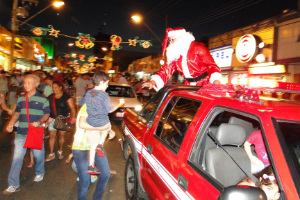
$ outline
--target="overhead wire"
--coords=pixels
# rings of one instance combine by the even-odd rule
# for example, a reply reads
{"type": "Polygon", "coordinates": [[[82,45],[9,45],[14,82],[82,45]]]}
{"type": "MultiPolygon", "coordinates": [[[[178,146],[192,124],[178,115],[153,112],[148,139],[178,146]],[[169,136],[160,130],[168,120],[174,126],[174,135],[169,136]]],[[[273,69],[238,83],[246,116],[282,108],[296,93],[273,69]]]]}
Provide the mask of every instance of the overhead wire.
{"type": "Polygon", "coordinates": [[[11,11],[11,9],[7,7],[3,1],[1,0],[0,1],[0,6],[4,8],[5,12],[10,13],[11,11]]]}
{"type": "Polygon", "coordinates": [[[187,28],[192,28],[201,24],[203,24],[211,21],[221,17],[237,11],[247,7],[251,6],[260,2],[264,0],[258,0],[256,1],[251,3],[247,2],[240,4],[238,4],[234,6],[232,6],[228,9],[222,12],[215,12],[208,16],[206,16],[198,19],[196,20],[198,21],[192,20],[196,22],[187,22],[185,26],[187,28]]]}

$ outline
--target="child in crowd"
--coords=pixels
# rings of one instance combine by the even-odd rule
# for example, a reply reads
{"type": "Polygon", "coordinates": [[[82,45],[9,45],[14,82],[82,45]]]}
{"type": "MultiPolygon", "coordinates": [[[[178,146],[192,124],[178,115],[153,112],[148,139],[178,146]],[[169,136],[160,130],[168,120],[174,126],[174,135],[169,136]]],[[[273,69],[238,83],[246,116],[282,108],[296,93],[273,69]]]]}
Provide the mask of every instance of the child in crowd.
{"type": "Polygon", "coordinates": [[[268,199],[269,200],[278,200],[280,197],[279,189],[277,181],[272,168],[271,166],[268,166],[260,172],[254,175],[258,180],[259,181],[259,185],[257,185],[249,178],[247,178],[241,181],[238,185],[245,185],[249,186],[260,187],[265,193],[268,199]]]}
{"type": "MultiPolygon", "coordinates": [[[[84,98],[86,109],[88,115],[87,120],[88,124],[94,127],[98,127],[105,126],[110,123],[108,113],[113,112],[126,102],[121,98],[119,104],[114,107],[110,106],[110,100],[109,95],[104,91],[108,88],[109,76],[105,72],[101,71],[96,71],[93,76],[93,80],[95,87],[87,92],[84,98]]],[[[97,152],[98,156],[103,157],[105,156],[104,153],[103,145],[108,133],[110,134],[109,139],[114,138],[115,134],[111,129],[107,129],[109,130],[99,132],[99,131],[90,132],[87,135],[87,141],[91,147],[89,155],[89,165],[87,173],[94,174],[99,174],[100,172],[94,165],[95,152],[97,152]]]]}
{"type": "Polygon", "coordinates": [[[248,138],[244,144],[244,148],[250,160],[251,164],[251,173],[253,174],[258,172],[262,170],[270,164],[268,156],[263,140],[262,135],[260,130],[253,132],[248,138]],[[257,154],[257,157],[253,155],[252,151],[251,150],[251,145],[254,145],[256,154],[257,154]]]}

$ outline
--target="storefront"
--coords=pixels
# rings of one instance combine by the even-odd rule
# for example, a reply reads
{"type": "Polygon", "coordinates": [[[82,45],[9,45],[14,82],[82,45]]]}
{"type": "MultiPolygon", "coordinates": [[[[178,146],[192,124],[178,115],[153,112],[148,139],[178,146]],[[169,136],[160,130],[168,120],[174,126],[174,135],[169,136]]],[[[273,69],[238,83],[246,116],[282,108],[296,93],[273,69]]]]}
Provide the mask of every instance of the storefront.
{"type": "Polygon", "coordinates": [[[300,18],[298,14],[295,18],[288,20],[282,20],[282,22],[278,23],[278,27],[276,29],[276,41],[275,46],[277,47],[275,51],[275,55],[274,55],[276,63],[285,65],[289,76],[286,77],[287,82],[300,83],[300,18]]]}

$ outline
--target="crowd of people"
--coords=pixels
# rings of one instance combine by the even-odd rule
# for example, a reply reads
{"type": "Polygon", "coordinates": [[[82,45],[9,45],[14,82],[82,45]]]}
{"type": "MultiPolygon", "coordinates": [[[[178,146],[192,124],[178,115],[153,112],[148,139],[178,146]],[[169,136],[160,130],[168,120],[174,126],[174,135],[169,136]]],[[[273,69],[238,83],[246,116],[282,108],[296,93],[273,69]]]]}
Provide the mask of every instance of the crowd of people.
{"type": "MultiPolygon", "coordinates": [[[[79,75],[75,74],[61,74],[57,72],[50,74],[39,71],[22,73],[16,70],[12,76],[3,71],[1,72],[0,81],[0,95],[1,109],[11,115],[10,119],[4,128],[4,132],[15,132],[13,159],[8,177],[8,188],[3,191],[3,195],[10,195],[20,190],[20,174],[24,157],[27,151],[25,147],[29,142],[29,134],[37,128],[45,128],[44,138],[40,149],[34,147],[30,148],[30,162],[27,167],[31,168],[35,165],[35,173],[34,182],[39,182],[43,180],[45,173],[45,162],[50,162],[56,158],[63,159],[66,155],[63,150],[66,131],[56,128],[55,125],[56,117],[61,116],[68,117],[70,124],[76,124],[76,126],[72,148],[72,153],[65,162],[70,162],[70,158],[73,157],[78,175],[78,199],[86,199],[88,189],[91,181],[98,179],[94,195],[94,199],[101,199],[111,174],[116,172],[109,170],[109,166],[104,148],[104,142],[109,134],[108,139],[114,138],[115,134],[111,127],[108,116],[108,112],[113,112],[125,103],[122,98],[117,106],[111,108],[109,96],[105,91],[108,85],[110,78],[105,72],[99,70],[92,74],[83,74],[79,75]],[[44,144],[45,138],[49,138],[48,144],[50,152],[46,156],[44,144]],[[58,149],[55,149],[56,138],[58,141],[58,149]],[[95,173],[99,176],[95,178],[95,173]]],[[[125,78],[120,74],[123,83],[125,78]]]]}

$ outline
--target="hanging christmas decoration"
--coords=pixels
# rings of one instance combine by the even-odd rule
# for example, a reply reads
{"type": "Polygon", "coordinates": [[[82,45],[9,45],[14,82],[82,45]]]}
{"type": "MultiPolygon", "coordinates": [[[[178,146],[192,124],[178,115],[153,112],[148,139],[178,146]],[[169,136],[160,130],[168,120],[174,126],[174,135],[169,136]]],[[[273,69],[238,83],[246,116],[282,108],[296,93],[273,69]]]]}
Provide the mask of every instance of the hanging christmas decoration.
{"type": "Polygon", "coordinates": [[[32,33],[37,36],[46,35],[48,30],[48,29],[41,27],[36,27],[32,29],[31,28],[32,33]]]}
{"type": "Polygon", "coordinates": [[[110,40],[112,43],[111,51],[112,50],[118,50],[122,48],[121,46],[120,48],[120,43],[122,42],[122,38],[121,37],[116,35],[112,35],[110,38],[110,40]]]}
{"type": "Polygon", "coordinates": [[[93,56],[91,56],[88,58],[88,62],[92,63],[96,61],[96,58],[93,56]]]}
{"type": "Polygon", "coordinates": [[[79,36],[77,37],[78,41],[75,42],[76,46],[80,48],[84,48],[89,49],[93,47],[94,45],[95,38],[90,37],[90,34],[88,34],[78,33],[79,36]]]}
{"type": "Polygon", "coordinates": [[[48,28],[49,34],[50,35],[56,37],[58,37],[58,35],[60,31],[61,30],[55,30],[52,25],[48,25],[49,30],[48,28]]]}
{"type": "Polygon", "coordinates": [[[103,60],[106,61],[111,61],[109,62],[113,61],[113,58],[106,56],[104,56],[103,60]]]}
{"type": "Polygon", "coordinates": [[[85,55],[81,54],[83,55],[79,55],[80,62],[81,61],[85,61],[84,57],[85,59],[85,55]]]}
{"type": "Polygon", "coordinates": [[[128,39],[129,43],[129,45],[136,46],[137,40],[135,39],[128,39]]]}
{"type": "Polygon", "coordinates": [[[153,45],[148,41],[144,41],[139,43],[141,47],[142,46],[144,48],[148,48],[153,45]]]}

